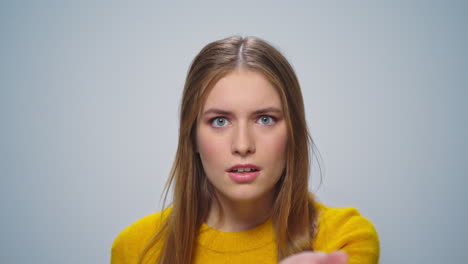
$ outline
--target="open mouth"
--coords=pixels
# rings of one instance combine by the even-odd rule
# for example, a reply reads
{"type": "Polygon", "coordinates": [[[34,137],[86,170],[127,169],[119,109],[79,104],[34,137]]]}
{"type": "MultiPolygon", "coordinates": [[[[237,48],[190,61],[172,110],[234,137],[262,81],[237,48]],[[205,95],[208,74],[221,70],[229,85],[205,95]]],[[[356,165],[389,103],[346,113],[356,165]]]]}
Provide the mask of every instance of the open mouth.
{"type": "Polygon", "coordinates": [[[248,172],[252,172],[259,171],[258,169],[252,168],[236,168],[238,169],[234,169],[230,170],[230,172],[241,173],[248,172]]]}
{"type": "Polygon", "coordinates": [[[257,167],[256,165],[250,164],[238,164],[234,166],[227,170],[229,177],[234,181],[240,184],[249,183],[253,182],[259,175],[260,173],[261,168],[257,167]]]}

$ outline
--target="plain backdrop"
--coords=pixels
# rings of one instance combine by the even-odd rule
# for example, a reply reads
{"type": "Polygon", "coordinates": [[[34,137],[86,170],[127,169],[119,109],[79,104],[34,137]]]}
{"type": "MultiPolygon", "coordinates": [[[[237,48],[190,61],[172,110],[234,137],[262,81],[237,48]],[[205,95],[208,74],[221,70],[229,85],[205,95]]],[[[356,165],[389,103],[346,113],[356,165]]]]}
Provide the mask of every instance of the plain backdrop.
{"type": "Polygon", "coordinates": [[[2,1],[0,5],[0,126],[0,210],[0,263],[109,263],[111,245],[118,233],[136,220],[161,209],[160,196],[174,158],[178,134],[178,110],[186,73],[193,58],[203,46],[212,41],[233,35],[256,36],[267,40],[281,51],[293,65],[302,86],[310,131],[322,158],[322,182],[321,186],[318,162],[313,161],[310,187],[326,205],[333,207],[355,207],[376,226],[381,241],[381,263],[466,263],[468,256],[466,219],[467,215],[467,88],[467,17],[468,5],[463,1],[176,1],[169,3],[154,1],[2,1]]]}

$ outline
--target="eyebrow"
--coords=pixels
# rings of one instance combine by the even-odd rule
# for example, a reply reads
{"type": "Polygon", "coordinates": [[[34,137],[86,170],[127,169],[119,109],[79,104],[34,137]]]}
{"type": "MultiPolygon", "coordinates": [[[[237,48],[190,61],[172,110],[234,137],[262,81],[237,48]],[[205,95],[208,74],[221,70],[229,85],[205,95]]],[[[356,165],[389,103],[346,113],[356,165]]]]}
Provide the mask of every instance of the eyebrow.
{"type": "MultiPolygon", "coordinates": [[[[209,114],[229,115],[233,115],[232,112],[216,108],[210,108],[203,113],[203,116],[205,116],[209,114]]],[[[259,109],[253,112],[253,114],[257,114],[272,113],[280,113],[281,115],[282,111],[281,110],[275,107],[269,107],[265,108],[259,109]]]]}

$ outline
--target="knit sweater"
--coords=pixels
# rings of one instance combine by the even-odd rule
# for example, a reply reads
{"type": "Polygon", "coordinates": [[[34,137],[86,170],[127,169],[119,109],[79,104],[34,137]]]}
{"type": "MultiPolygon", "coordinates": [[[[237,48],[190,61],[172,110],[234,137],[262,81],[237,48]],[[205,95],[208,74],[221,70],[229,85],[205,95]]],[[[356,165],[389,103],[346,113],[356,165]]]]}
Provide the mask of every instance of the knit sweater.
{"type": "MultiPolygon", "coordinates": [[[[337,250],[344,250],[349,256],[349,264],[373,264],[378,263],[379,255],[379,241],[377,232],[372,223],[361,215],[355,208],[330,208],[319,203],[315,203],[319,213],[318,231],[313,241],[313,247],[315,251],[330,252],[337,250]]],[[[262,224],[252,229],[240,232],[222,232],[214,229],[203,223],[197,238],[194,263],[212,264],[231,263],[277,263],[277,247],[271,218],[262,224]]],[[[112,245],[111,258],[111,264],[124,264],[137,263],[138,256],[158,229],[161,222],[161,211],[145,217],[135,222],[120,233],[112,245]]],[[[162,243],[157,243],[143,263],[155,263],[162,243]]],[[[166,209],[163,216],[167,216],[170,209],[166,209]]]]}

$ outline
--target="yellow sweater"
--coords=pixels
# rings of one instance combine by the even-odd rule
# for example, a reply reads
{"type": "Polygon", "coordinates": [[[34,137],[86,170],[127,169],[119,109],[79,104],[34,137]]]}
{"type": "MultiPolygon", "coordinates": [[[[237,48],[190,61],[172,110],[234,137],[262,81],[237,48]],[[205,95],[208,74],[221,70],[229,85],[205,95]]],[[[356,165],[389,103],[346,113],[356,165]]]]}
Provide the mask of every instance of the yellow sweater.
{"type": "MultiPolygon", "coordinates": [[[[378,263],[379,255],[379,241],[377,233],[371,222],[360,215],[356,208],[329,208],[319,203],[315,203],[320,214],[319,219],[318,231],[313,243],[315,251],[330,252],[337,250],[344,250],[349,256],[349,264],[373,264],[378,263]]],[[[264,223],[252,229],[241,232],[221,232],[203,224],[198,237],[195,255],[195,263],[206,264],[237,263],[277,263],[277,249],[275,241],[272,220],[270,219],[264,223]]],[[[111,257],[111,264],[124,264],[137,263],[138,257],[140,253],[154,234],[159,226],[161,213],[155,213],[139,220],[122,231],[115,240],[112,246],[111,257]]],[[[150,254],[149,263],[155,263],[158,252],[158,248],[150,254]]],[[[167,215],[169,208],[163,214],[167,215]]]]}

